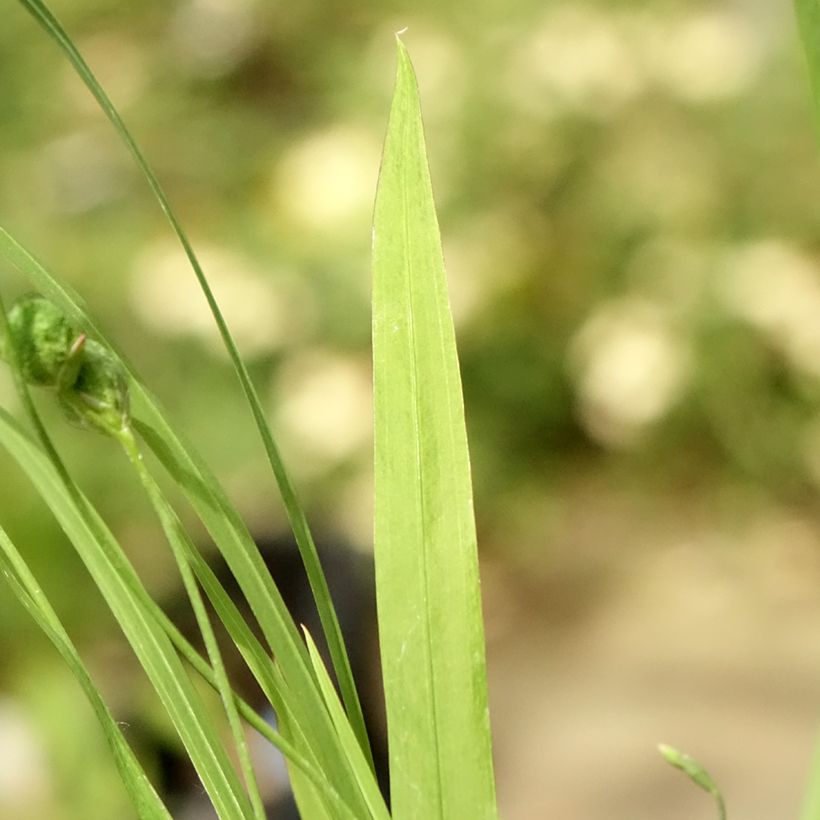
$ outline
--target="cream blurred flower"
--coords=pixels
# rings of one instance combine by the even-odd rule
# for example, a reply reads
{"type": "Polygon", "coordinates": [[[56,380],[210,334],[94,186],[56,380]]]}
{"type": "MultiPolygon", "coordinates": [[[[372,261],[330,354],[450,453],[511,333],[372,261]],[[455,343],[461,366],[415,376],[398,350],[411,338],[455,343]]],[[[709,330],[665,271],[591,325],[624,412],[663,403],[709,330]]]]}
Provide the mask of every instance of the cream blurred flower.
{"type": "Polygon", "coordinates": [[[646,69],[651,76],[673,94],[689,102],[704,103],[723,100],[743,93],[755,79],[761,69],[764,55],[763,45],[754,27],[737,10],[717,7],[693,10],[679,16],[643,15],[637,28],[638,35],[636,42],[642,53],[646,69]]]}
{"type": "Polygon", "coordinates": [[[640,93],[644,86],[644,76],[619,18],[608,11],[583,4],[554,5],[533,29],[513,57],[508,78],[509,91],[518,102],[533,113],[546,109],[573,111],[596,118],[609,116],[640,93]]]}
{"type": "Polygon", "coordinates": [[[170,50],[175,59],[179,61],[189,73],[200,76],[215,77],[228,73],[250,53],[257,41],[260,32],[259,21],[260,4],[255,0],[189,0],[175,5],[169,29],[170,50]]]}
{"type": "Polygon", "coordinates": [[[688,347],[669,321],[667,313],[651,302],[635,298],[622,298],[600,306],[581,328],[570,348],[570,368],[577,390],[578,410],[581,422],[590,435],[604,445],[616,447],[629,445],[646,427],[662,418],[680,395],[686,383],[690,365],[688,347]]]}
{"type": "Polygon", "coordinates": [[[720,294],[727,308],[733,313],[761,331],[771,345],[780,351],[792,366],[814,376],[820,375],[820,268],[814,260],[797,248],[780,239],[766,239],[748,243],[728,252],[725,258],[720,283],[720,294]]]}
{"type": "Polygon", "coordinates": [[[379,165],[381,147],[375,134],[354,125],[339,124],[309,135],[294,143],[279,160],[271,181],[271,190],[278,209],[299,227],[311,232],[318,230],[345,232],[358,223],[365,228],[369,224],[379,165]]]}
{"type": "Polygon", "coordinates": [[[0,701],[0,775],[0,814],[5,817],[35,817],[28,812],[44,806],[53,791],[53,785],[50,781],[48,755],[42,739],[21,705],[9,698],[3,697],[0,701]]]}
{"type": "MultiPolygon", "coordinates": [[[[288,271],[265,272],[236,251],[205,242],[196,242],[198,256],[222,311],[244,357],[252,357],[269,353],[301,337],[313,323],[313,299],[306,284],[288,271]]],[[[205,342],[213,352],[224,355],[224,349],[209,308],[186,258],[180,248],[174,243],[163,241],[147,246],[135,261],[130,290],[130,300],[140,320],[157,332],[167,336],[194,336],[205,342]]]]}
{"type": "Polygon", "coordinates": [[[301,475],[311,475],[331,467],[361,451],[372,438],[372,373],[369,358],[317,349],[311,349],[290,357],[273,385],[273,397],[276,408],[277,426],[290,453],[288,460],[301,475]]]}

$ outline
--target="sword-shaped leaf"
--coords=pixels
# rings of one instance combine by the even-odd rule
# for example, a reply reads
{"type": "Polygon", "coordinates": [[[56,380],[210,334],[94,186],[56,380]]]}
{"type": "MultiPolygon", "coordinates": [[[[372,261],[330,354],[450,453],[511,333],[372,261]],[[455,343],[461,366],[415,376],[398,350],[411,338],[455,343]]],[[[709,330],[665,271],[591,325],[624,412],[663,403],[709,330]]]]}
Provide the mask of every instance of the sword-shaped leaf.
{"type": "Polygon", "coordinates": [[[380,172],[373,226],[373,320],[375,435],[375,549],[379,629],[387,711],[392,807],[395,818],[493,818],[496,814],[487,699],[484,642],[469,459],[454,330],[448,300],[441,247],[426,156],[417,84],[408,54],[399,41],[397,78],[380,172]]]}

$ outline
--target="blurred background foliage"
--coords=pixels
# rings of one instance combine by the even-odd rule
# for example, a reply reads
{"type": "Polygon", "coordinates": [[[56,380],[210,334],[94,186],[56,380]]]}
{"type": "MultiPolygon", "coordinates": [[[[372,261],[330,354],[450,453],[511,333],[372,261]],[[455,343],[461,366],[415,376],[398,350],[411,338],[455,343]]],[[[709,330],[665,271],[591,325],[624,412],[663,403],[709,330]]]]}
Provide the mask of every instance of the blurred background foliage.
{"type": "MultiPolygon", "coordinates": [[[[671,726],[702,745],[690,747],[719,780],[736,778],[746,817],[780,816],[795,805],[818,705],[820,584],[820,178],[809,94],[789,5],[757,0],[430,2],[279,0],[55,0],[54,8],[143,146],[190,233],[256,381],[317,531],[366,554],[370,550],[372,504],[369,336],[369,222],[394,68],[392,32],[403,28],[419,74],[431,161],[460,346],[485,582],[500,791],[506,817],[669,816],[708,817],[712,808],[654,769],[653,744],[671,726]],[[753,715],[767,703],[799,703],[774,727],[752,722],[784,771],[749,786],[754,732],[738,713],[734,732],[714,721],[741,690],[753,715]],[[612,770],[592,796],[584,780],[589,767],[612,770]],[[674,705],[649,717],[640,711],[653,696],[674,705]]],[[[218,474],[260,538],[276,537],[286,524],[251,424],[199,291],[143,181],[79,80],[21,7],[9,2],[0,27],[0,212],[4,226],[81,293],[218,474]]],[[[129,816],[92,717],[52,651],[11,597],[0,588],[0,761],[0,817],[90,820],[129,816]]],[[[115,705],[133,714],[154,710],[98,596],[48,513],[3,453],[1,519],[27,555],[115,705]]],[[[179,586],[152,519],[112,443],[68,429],[44,404],[60,446],[158,596],[172,601],[179,586]]],[[[27,289],[11,270],[2,269],[4,296],[27,289]]],[[[0,400],[15,406],[10,377],[2,372],[0,400]]]]}

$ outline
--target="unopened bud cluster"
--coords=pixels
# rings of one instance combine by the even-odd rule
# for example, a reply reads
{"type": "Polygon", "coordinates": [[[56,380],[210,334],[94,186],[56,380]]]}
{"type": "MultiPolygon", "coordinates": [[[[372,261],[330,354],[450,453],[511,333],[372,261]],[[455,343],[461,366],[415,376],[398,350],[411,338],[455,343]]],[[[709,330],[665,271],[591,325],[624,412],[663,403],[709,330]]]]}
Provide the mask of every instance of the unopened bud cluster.
{"type": "Polygon", "coordinates": [[[116,436],[130,425],[127,379],[120,363],[107,348],[89,338],[51,301],[39,295],[28,295],[17,300],[8,311],[7,333],[0,335],[0,357],[8,362],[16,361],[22,376],[27,384],[54,388],[61,408],[69,421],[78,426],[116,436]]]}

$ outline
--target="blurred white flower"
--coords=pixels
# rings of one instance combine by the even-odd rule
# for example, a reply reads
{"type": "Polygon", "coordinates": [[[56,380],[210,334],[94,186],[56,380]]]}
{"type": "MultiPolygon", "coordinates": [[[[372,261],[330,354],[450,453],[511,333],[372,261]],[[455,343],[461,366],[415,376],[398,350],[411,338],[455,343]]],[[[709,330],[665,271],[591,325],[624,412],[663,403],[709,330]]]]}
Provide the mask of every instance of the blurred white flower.
{"type": "Polygon", "coordinates": [[[8,698],[1,698],[0,703],[0,814],[5,817],[32,816],[28,812],[46,802],[45,796],[51,792],[48,763],[45,749],[33,726],[20,706],[8,698]]]}
{"type": "MultiPolygon", "coordinates": [[[[312,298],[306,285],[294,275],[280,271],[272,274],[255,267],[250,261],[231,249],[196,241],[198,256],[219,304],[243,356],[248,357],[266,354],[301,337],[313,322],[312,298]]],[[[135,261],[130,290],[131,302],[140,320],[159,333],[168,336],[195,336],[206,342],[213,351],[224,355],[223,346],[208,306],[185,256],[176,244],[163,241],[145,248],[135,261]]]]}
{"type": "MultiPolygon", "coordinates": [[[[488,309],[499,295],[516,285],[522,278],[529,251],[529,243],[526,231],[527,224],[509,206],[498,210],[477,214],[456,232],[443,235],[443,244],[449,294],[455,322],[459,325],[469,321],[483,310],[488,309]]],[[[537,225],[540,233],[550,230],[549,226],[542,222],[537,225]]]]}
{"type": "Polygon", "coordinates": [[[289,461],[301,475],[314,474],[333,466],[361,450],[372,439],[372,375],[369,359],[321,350],[310,350],[291,357],[282,369],[273,386],[273,400],[276,406],[277,427],[288,441],[289,461]]]}
{"type": "Polygon", "coordinates": [[[772,345],[783,353],[791,365],[814,376],[820,376],[820,269],[816,262],[798,249],[781,240],[771,239],[749,243],[727,254],[724,263],[720,289],[725,304],[730,311],[761,331],[772,345]]]}
{"type": "Polygon", "coordinates": [[[258,5],[256,0],[189,0],[176,6],[171,21],[169,35],[172,54],[188,72],[199,76],[216,77],[229,72],[246,57],[256,42],[260,30],[257,17],[258,5]]]}
{"type": "Polygon", "coordinates": [[[282,157],[274,172],[271,189],[279,209],[300,227],[308,231],[323,229],[346,231],[359,220],[365,227],[369,224],[379,165],[381,147],[374,133],[352,125],[340,124],[310,135],[295,143],[282,157]]]}
{"type": "Polygon", "coordinates": [[[625,298],[610,302],[598,308],[579,331],[570,349],[570,368],[577,388],[580,419],[590,436],[606,446],[628,446],[644,428],[662,418],[682,392],[689,372],[689,353],[686,343],[674,330],[665,312],[649,301],[633,298],[625,298]]]}
{"type": "Polygon", "coordinates": [[[86,129],[67,134],[56,139],[46,145],[38,152],[36,169],[44,190],[45,202],[50,209],[58,213],[74,214],[86,212],[109,202],[123,192],[129,175],[125,165],[127,160],[107,132],[94,129],[86,129]]]}
{"type": "Polygon", "coordinates": [[[696,9],[675,14],[643,8],[633,11],[566,3],[553,5],[514,54],[506,83],[510,96],[531,113],[553,114],[562,110],[576,111],[591,117],[607,118],[644,91],[653,81],[677,97],[696,104],[718,101],[743,93],[757,77],[763,65],[765,50],[762,35],[740,11],[727,7],[696,9]]]}
{"type": "Polygon", "coordinates": [[[764,54],[761,40],[749,21],[738,12],[729,8],[710,7],[691,11],[681,16],[671,16],[654,13],[641,15],[638,19],[636,42],[643,55],[647,71],[670,92],[687,101],[698,103],[718,101],[743,93],[754,80],[761,68],[764,54]]]}
{"type": "Polygon", "coordinates": [[[575,3],[552,7],[514,55],[508,77],[510,92],[519,103],[534,113],[545,107],[570,110],[592,117],[607,117],[642,91],[644,84],[643,74],[619,19],[609,11],[575,3]]]}

